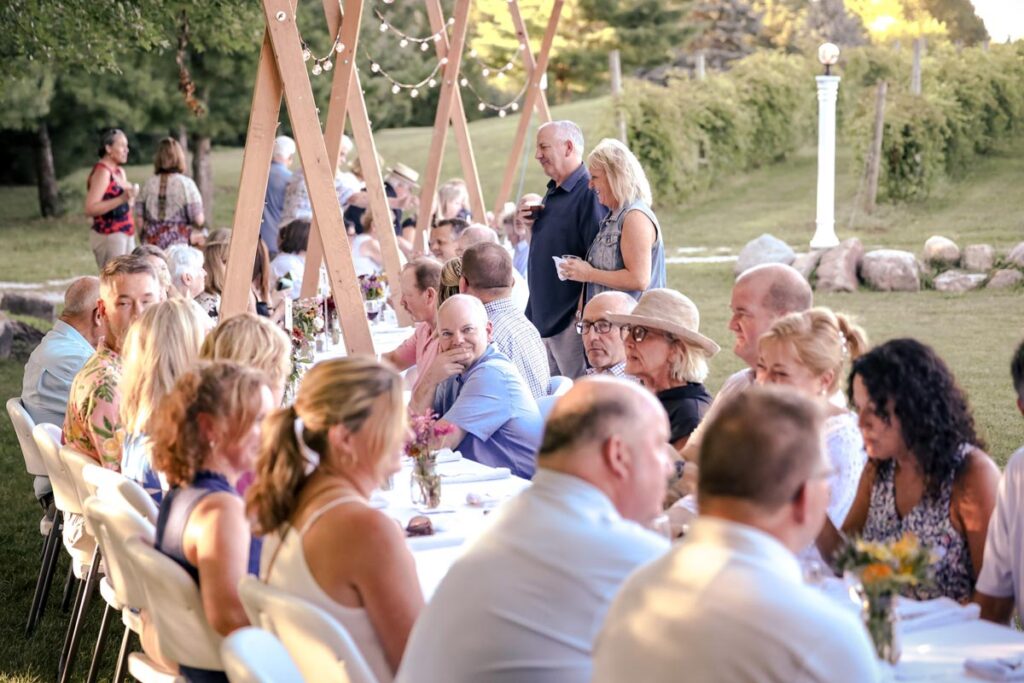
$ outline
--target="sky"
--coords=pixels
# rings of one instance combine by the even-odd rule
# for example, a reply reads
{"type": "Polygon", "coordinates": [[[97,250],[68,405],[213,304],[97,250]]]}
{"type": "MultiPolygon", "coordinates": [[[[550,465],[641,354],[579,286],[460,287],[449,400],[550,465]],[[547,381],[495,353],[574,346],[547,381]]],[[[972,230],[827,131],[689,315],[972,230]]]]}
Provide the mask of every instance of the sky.
{"type": "Polygon", "coordinates": [[[972,0],[977,15],[982,18],[991,37],[996,42],[1004,42],[1008,36],[1013,40],[1024,38],[1024,0],[972,0]]]}

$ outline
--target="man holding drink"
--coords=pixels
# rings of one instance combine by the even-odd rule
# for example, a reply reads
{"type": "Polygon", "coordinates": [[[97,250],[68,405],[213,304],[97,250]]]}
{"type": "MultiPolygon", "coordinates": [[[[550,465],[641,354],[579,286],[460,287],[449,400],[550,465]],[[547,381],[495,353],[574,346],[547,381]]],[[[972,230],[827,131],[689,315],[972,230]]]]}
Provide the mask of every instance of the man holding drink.
{"type": "Polygon", "coordinates": [[[554,258],[584,257],[595,237],[606,211],[589,185],[589,174],[583,162],[584,139],[579,126],[572,122],[562,120],[544,124],[538,129],[536,156],[545,174],[550,178],[546,195],[539,205],[533,197],[524,197],[519,206],[519,219],[532,228],[527,274],[531,295],[525,314],[539,331],[547,350],[551,374],[574,378],[584,375],[586,368],[586,358],[581,340],[574,328],[575,318],[580,302],[582,283],[560,280],[554,258]]]}

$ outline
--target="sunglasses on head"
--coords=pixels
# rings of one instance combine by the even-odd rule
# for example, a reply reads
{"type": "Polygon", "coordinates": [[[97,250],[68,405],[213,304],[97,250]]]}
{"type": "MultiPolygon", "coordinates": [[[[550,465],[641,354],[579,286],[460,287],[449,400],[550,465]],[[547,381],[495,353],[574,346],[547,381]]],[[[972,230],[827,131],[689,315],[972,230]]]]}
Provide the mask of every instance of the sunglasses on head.
{"type": "Polygon", "coordinates": [[[620,329],[621,338],[625,340],[630,337],[636,343],[640,343],[650,334],[664,337],[670,341],[674,341],[676,337],[669,333],[659,330],[637,325],[623,324],[620,329]]]}

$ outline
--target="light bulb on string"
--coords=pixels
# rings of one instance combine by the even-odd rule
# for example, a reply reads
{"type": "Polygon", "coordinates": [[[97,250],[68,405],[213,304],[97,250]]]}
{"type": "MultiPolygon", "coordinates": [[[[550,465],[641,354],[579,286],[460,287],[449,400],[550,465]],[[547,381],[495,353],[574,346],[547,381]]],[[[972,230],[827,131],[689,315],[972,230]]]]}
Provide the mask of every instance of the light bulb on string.
{"type": "Polygon", "coordinates": [[[468,55],[472,58],[476,58],[478,55],[477,51],[475,49],[471,49],[468,55]]]}
{"type": "Polygon", "coordinates": [[[325,60],[322,67],[324,71],[331,71],[333,67],[333,63],[329,60],[325,60]]]}
{"type": "Polygon", "coordinates": [[[319,63],[315,63],[312,68],[311,71],[314,76],[318,76],[322,73],[322,69],[319,63]]]}
{"type": "Polygon", "coordinates": [[[374,62],[370,64],[370,69],[372,73],[378,73],[380,70],[380,65],[374,62]]]}
{"type": "Polygon", "coordinates": [[[394,94],[398,94],[399,93],[401,89],[399,85],[395,84],[390,91],[394,94]]]}
{"type": "Polygon", "coordinates": [[[482,112],[486,110],[486,106],[482,101],[478,106],[478,110],[482,112]]]}
{"type": "Polygon", "coordinates": [[[404,48],[408,46],[409,42],[406,38],[402,38],[399,43],[400,47],[404,48]]]}
{"type": "Polygon", "coordinates": [[[382,33],[387,31],[388,29],[388,24],[386,23],[381,23],[380,28],[380,30],[382,33]]]}
{"type": "Polygon", "coordinates": [[[498,113],[499,115],[499,117],[504,118],[506,115],[506,110],[504,109],[500,109],[498,113]]]}
{"type": "Polygon", "coordinates": [[[414,88],[410,90],[410,97],[413,98],[417,98],[419,94],[418,89],[414,88]]]}
{"type": "Polygon", "coordinates": [[[517,111],[519,107],[518,103],[516,102],[512,102],[514,103],[511,103],[510,107],[512,111],[517,111]]]}
{"type": "Polygon", "coordinates": [[[439,42],[441,39],[441,34],[435,34],[432,36],[432,40],[435,42],[439,42]]]}
{"type": "Polygon", "coordinates": [[[464,87],[468,86],[468,79],[464,78],[463,77],[460,81],[460,87],[464,87]]]}
{"type": "Polygon", "coordinates": [[[481,73],[484,77],[488,77],[490,74],[490,70],[487,68],[483,68],[481,72],[481,73]]]}
{"type": "Polygon", "coordinates": [[[439,61],[440,66],[444,66],[448,64],[448,58],[446,57],[442,57],[439,61]]]}
{"type": "Polygon", "coordinates": [[[304,48],[302,52],[303,61],[307,62],[311,59],[312,55],[311,51],[308,48],[304,48]]]}
{"type": "Polygon", "coordinates": [[[339,54],[343,52],[345,48],[345,47],[344,43],[338,42],[335,48],[335,52],[339,54]]]}
{"type": "Polygon", "coordinates": [[[432,88],[436,87],[437,83],[436,79],[431,78],[428,82],[428,87],[432,88]]]}
{"type": "Polygon", "coordinates": [[[428,50],[429,46],[429,42],[422,42],[420,45],[420,50],[424,52],[428,50]]]}

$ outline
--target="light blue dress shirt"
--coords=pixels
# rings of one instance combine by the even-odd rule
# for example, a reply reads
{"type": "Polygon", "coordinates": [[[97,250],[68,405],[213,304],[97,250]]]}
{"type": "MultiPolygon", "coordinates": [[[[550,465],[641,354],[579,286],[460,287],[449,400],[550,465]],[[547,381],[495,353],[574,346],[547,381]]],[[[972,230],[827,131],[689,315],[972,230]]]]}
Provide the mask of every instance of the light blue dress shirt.
{"type": "Polygon", "coordinates": [[[529,478],[534,474],[536,456],[543,434],[543,419],[528,387],[513,363],[491,343],[482,355],[464,373],[450,377],[436,388],[433,410],[444,419],[465,431],[466,435],[457,447],[463,456],[492,467],[507,467],[517,476],[529,478]]]}
{"type": "Polygon", "coordinates": [[[260,235],[266,244],[271,255],[275,255],[278,251],[278,243],[279,223],[284,204],[285,190],[293,175],[287,166],[277,161],[273,161],[270,169],[260,230],[260,235]]]}
{"type": "Polygon", "coordinates": [[[636,568],[663,555],[670,548],[667,540],[622,517],[602,490],[577,477],[539,467],[531,487],[501,506],[492,524],[452,566],[415,624],[397,678],[398,683],[441,681],[448,683],[589,683],[592,646],[617,589],[636,568]]]}
{"type": "Polygon", "coordinates": [[[22,403],[35,422],[63,425],[72,381],[95,351],[86,339],[71,325],[59,319],[29,357],[24,369],[22,396],[22,403]]]}

